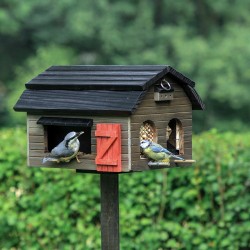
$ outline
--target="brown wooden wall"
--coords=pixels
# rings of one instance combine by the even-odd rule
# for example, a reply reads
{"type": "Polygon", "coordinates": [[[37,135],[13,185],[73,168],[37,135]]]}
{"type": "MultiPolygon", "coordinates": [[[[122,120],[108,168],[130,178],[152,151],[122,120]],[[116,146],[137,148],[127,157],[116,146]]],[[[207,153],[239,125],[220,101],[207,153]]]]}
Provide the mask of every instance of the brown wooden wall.
{"type": "MultiPolygon", "coordinates": [[[[186,95],[182,88],[178,84],[174,83],[172,85],[174,88],[174,100],[167,102],[154,102],[154,88],[152,87],[143,100],[139,106],[136,112],[132,115],[130,119],[131,127],[131,134],[132,170],[135,171],[141,171],[149,169],[146,159],[140,159],[139,134],[140,128],[143,122],[147,120],[150,120],[154,122],[157,130],[158,138],[158,143],[165,147],[166,147],[166,129],[168,124],[171,119],[176,118],[180,120],[182,124],[184,132],[184,153],[183,158],[192,160],[192,110],[191,103],[189,99],[186,95]]],[[[169,81],[171,83],[173,82],[170,78],[169,81]]],[[[181,167],[182,166],[187,165],[182,163],[181,167]]],[[[176,164],[170,164],[173,166],[176,164]]]]}
{"type": "MultiPolygon", "coordinates": [[[[56,163],[49,163],[45,165],[42,164],[42,160],[45,155],[45,134],[43,126],[36,123],[41,116],[37,115],[28,114],[27,120],[28,138],[28,165],[38,167],[66,168],[90,171],[95,171],[96,169],[95,159],[96,155],[96,141],[95,132],[97,123],[120,123],[122,127],[122,172],[150,170],[147,159],[141,159],[140,155],[139,136],[140,127],[144,121],[150,120],[154,122],[157,130],[157,142],[166,148],[166,129],[170,120],[176,118],[180,120],[182,124],[184,133],[184,153],[183,157],[188,160],[192,160],[192,107],[189,99],[181,87],[171,79],[169,80],[174,88],[174,100],[167,102],[154,102],[154,88],[152,87],[148,92],[133,115],[129,117],[103,117],[97,116],[93,117],[87,116],[72,116],[70,117],[80,118],[93,119],[93,126],[91,130],[91,154],[86,154],[83,156],[79,157],[81,163],[79,163],[74,159],[69,163],[58,164],[56,163]]],[[[171,163],[171,167],[177,164],[171,163]]],[[[181,163],[181,166],[188,165],[181,163]]]]}
{"type": "MultiPolygon", "coordinates": [[[[54,163],[42,164],[42,158],[46,155],[45,151],[45,134],[43,126],[36,123],[41,116],[37,115],[28,114],[27,120],[28,148],[28,165],[36,167],[43,167],[62,168],[75,169],[91,171],[95,171],[96,169],[95,159],[96,155],[96,141],[95,132],[97,123],[120,123],[122,128],[122,171],[126,172],[130,171],[131,162],[130,151],[128,140],[130,140],[130,135],[128,131],[130,131],[129,124],[129,118],[125,117],[78,117],[80,116],[74,118],[80,118],[93,119],[93,126],[91,130],[91,154],[87,154],[83,156],[79,157],[81,163],[79,163],[74,159],[69,163],[65,163],[61,164],[54,163]]],[[[62,117],[61,115],[57,117],[62,117]]]]}

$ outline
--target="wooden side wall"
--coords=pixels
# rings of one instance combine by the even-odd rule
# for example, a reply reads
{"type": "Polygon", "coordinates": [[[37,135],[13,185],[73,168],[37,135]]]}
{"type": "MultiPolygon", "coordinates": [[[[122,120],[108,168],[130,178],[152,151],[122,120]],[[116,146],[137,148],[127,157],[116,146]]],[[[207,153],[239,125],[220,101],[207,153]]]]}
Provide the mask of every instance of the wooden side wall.
{"type": "MultiPolygon", "coordinates": [[[[192,160],[192,108],[191,103],[189,99],[181,87],[170,79],[169,81],[174,88],[174,100],[167,102],[154,102],[154,88],[152,87],[143,100],[139,106],[136,112],[132,115],[130,120],[131,126],[131,134],[132,170],[137,171],[150,170],[147,164],[148,160],[144,159],[141,159],[140,155],[139,138],[139,134],[140,128],[143,122],[147,120],[150,120],[154,122],[157,130],[158,138],[157,142],[166,148],[166,129],[168,124],[171,119],[176,118],[180,120],[182,124],[184,132],[184,153],[183,158],[192,160]]],[[[187,164],[180,163],[180,166],[189,165],[187,164]]],[[[176,166],[173,162],[170,166],[176,166]]]]}
{"type": "MultiPolygon", "coordinates": [[[[76,169],[90,171],[95,171],[96,169],[95,159],[96,155],[96,141],[95,132],[97,123],[120,123],[122,128],[122,171],[126,172],[130,171],[131,162],[131,158],[130,149],[128,146],[128,141],[130,137],[129,118],[125,117],[90,117],[86,116],[82,117],[77,116],[72,116],[70,117],[80,118],[93,119],[93,126],[91,132],[91,154],[86,154],[78,158],[82,163],[78,163],[75,158],[69,163],[59,163],[61,164],[54,163],[50,163],[42,164],[42,158],[46,155],[45,150],[45,135],[43,125],[37,124],[38,119],[42,116],[36,115],[28,114],[27,120],[28,142],[28,166],[40,167],[61,168],[76,169]]],[[[61,115],[57,117],[62,117],[61,115]]],[[[48,117],[50,116],[44,115],[48,117]]]]}

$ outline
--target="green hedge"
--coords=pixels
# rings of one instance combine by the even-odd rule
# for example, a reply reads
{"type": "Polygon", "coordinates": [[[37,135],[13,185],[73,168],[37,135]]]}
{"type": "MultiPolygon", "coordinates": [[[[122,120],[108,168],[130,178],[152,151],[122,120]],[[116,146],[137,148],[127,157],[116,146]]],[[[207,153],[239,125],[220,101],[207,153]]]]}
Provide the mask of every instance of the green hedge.
{"type": "MultiPolygon", "coordinates": [[[[193,249],[205,250],[210,249],[250,249],[250,243],[250,134],[219,133],[215,131],[210,131],[194,137],[194,157],[197,161],[194,167],[120,175],[120,212],[121,248],[134,250],[193,249]]],[[[99,175],[77,174],[73,171],[56,169],[55,170],[26,168],[26,134],[24,129],[0,129],[0,249],[100,249],[100,232],[99,175]]]]}

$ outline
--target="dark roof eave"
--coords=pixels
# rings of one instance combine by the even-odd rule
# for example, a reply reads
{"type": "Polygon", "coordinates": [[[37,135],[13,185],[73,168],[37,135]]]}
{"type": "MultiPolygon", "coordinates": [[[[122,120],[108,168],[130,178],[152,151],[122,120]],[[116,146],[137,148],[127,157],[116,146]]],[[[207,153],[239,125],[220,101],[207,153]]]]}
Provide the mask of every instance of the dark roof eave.
{"type": "Polygon", "coordinates": [[[195,86],[195,82],[190,79],[184,75],[177,71],[173,68],[171,66],[167,66],[168,70],[167,68],[167,73],[168,73],[182,82],[185,83],[190,86],[194,88],[195,86]]]}
{"type": "Polygon", "coordinates": [[[17,112],[27,112],[28,114],[47,115],[62,115],[91,116],[95,115],[96,116],[108,116],[106,115],[113,116],[118,116],[127,117],[133,114],[133,111],[123,110],[81,110],[61,109],[50,109],[32,108],[14,107],[14,110],[17,112]]]}
{"type": "Polygon", "coordinates": [[[194,87],[192,87],[189,85],[188,85],[183,88],[189,99],[192,105],[192,110],[203,110],[205,109],[205,105],[199,95],[196,91],[194,87]]]}

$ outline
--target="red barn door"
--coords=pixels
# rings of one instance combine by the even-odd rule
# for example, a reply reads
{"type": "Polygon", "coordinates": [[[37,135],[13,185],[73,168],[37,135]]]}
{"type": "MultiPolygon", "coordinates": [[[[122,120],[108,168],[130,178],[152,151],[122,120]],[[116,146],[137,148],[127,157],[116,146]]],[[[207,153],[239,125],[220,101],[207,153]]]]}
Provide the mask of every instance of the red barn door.
{"type": "Polygon", "coordinates": [[[121,124],[114,124],[104,123],[102,124],[97,124],[96,127],[95,135],[97,140],[97,155],[95,161],[97,165],[97,171],[104,172],[120,172],[122,171],[121,160],[121,124]]]}

